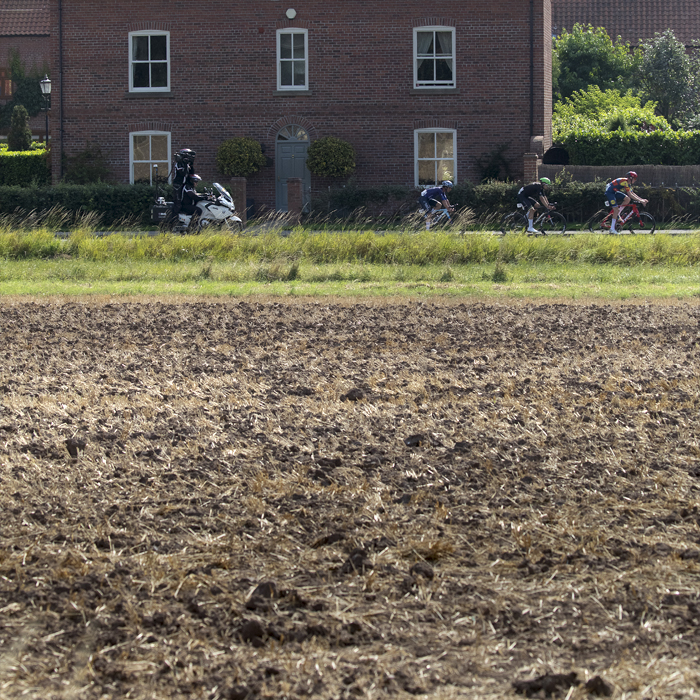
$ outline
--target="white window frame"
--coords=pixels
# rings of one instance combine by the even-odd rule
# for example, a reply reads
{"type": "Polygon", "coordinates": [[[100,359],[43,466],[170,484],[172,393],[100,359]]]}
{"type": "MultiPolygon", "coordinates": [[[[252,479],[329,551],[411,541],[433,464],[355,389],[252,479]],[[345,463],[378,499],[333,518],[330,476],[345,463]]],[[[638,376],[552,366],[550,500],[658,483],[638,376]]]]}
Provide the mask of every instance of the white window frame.
{"type": "MultiPolygon", "coordinates": [[[[155,130],[144,130],[129,133],[129,182],[134,185],[134,136],[142,136],[167,135],[167,147],[166,152],[167,156],[167,165],[164,172],[158,172],[158,182],[165,182],[170,180],[171,132],[155,130]]],[[[151,159],[148,161],[137,161],[141,163],[146,162],[151,163],[150,172],[150,181],[153,185],[153,163],[166,162],[156,159],[151,159]]]]}
{"type": "MultiPolygon", "coordinates": [[[[139,31],[129,32],[128,37],[129,47],[128,45],[129,65],[129,92],[169,92],[171,88],[170,34],[170,32],[166,31],[146,30],[148,31],[139,31]],[[134,49],[133,37],[144,36],[150,37],[157,36],[166,36],[166,51],[167,77],[167,85],[159,87],[134,87],[134,65],[136,62],[133,55],[134,49]]],[[[148,64],[152,63],[149,59],[148,64]]]]}
{"type": "Polygon", "coordinates": [[[415,89],[456,88],[456,33],[454,27],[444,26],[422,26],[413,28],[413,85],[415,89]],[[418,34],[421,32],[447,32],[451,33],[452,53],[450,57],[452,64],[452,81],[441,81],[437,80],[427,81],[419,81],[418,76],[418,63],[419,59],[418,48],[418,34]]]}
{"type": "Polygon", "coordinates": [[[308,35],[308,30],[299,28],[285,28],[283,29],[278,29],[276,33],[276,55],[277,77],[277,89],[280,91],[290,91],[309,90],[309,69],[308,52],[309,48],[308,35]],[[289,60],[293,61],[298,59],[282,59],[281,54],[281,36],[285,34],[295,34],[304,36],[304,58],[305,74],[303,86],[287,85],[282,85],[282,62],[289,60]]]}
{"type": "Polygon", "coordinates": [[[447,177],[436,178],[435,184],[419,184],[419,162],[422,161],[430,160],[436,163],[441,159],[435,155],[431,158],[419,158],[419,134],[428,133],[448,133],[452,135],[453,153],[452,159],[454,171],[449,179],[456,184],[457,180],[457,132],[455,129],[441,128],[424,128],[414,130],[414,162],[415,186],[420,187],[436,186],[447,177]]]}

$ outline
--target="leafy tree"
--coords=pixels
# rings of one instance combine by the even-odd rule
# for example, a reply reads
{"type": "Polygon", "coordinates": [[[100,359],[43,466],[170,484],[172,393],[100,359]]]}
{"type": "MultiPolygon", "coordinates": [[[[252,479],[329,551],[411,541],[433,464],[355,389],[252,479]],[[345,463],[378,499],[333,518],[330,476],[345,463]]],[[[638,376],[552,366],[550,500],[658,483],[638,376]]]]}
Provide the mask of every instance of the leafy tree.
{"type": "Polygon", "coordinates": [[[262,151],[261,144],[257,141],[248,137],[235,137],[222,142],[217,151],[216,162],[218,170],[225,175],[233,177],[248,177],[258,171],[268,162],[262,151]]]}
{"type": "Polygon", "coordinates": [[[10,77],[16,87],[11,99],[0,111],[0,126],[7,126],[10,122],[14,107],[18,105],[24,106],[30,116],[35,116],[43,110],[45,104],[40,85],[40,81],[44,73],[49,74],[47,65],[41,71],[35,66],[29,72],[26,68],[17,49],[11,49],[9,53],[9,69],[10,77]]]}
{"type": "Polygon", "coordinates": [[[575,91],[586,90],[589,85],[597,85],[601,90],[616,89],[624,91],[633,86],[636,74],[636,67],[640,60],[639,53],[631,51],[629,43],[624,43],[619,36],[614,43],[604,28],[576,23],[570,33],[566,29],[553,41],[553,62],[552,71],[554,100],[556,102],[571,96],[575,91]]]}
{"type": "Polygon", "coordinates": [[[8,148],[9,151],[25,151],[30,150],[32,142],[32,133],[29,124],[29,115],[26,108],[21,105],[16,105],[13,109],[10,128],[7,138],[8,148]]]}
{"type": "Polygon", "coordinates": [[[698,100],[700,60],[696,54],[690,56],[681,42],[677,40],[673,32],[669,29],[662,34],[656,33],[653,39],[643,43],[640,48],[642,57],[639,67],[639,77],[642,94],[648,99],[656,101],[658,105],[657,109],[665,118],[679,126],[685,119],[691,118],[698,113],[698,100]]]}
{"type": "Polygon", "coordinates": [[[351,144],[339,138],[331,136],[325,136],[313,142],[308,149],[306,165],[311,173],[319,176],[340,177],[349,175],[355,170],[355,151],[351,144]]]}

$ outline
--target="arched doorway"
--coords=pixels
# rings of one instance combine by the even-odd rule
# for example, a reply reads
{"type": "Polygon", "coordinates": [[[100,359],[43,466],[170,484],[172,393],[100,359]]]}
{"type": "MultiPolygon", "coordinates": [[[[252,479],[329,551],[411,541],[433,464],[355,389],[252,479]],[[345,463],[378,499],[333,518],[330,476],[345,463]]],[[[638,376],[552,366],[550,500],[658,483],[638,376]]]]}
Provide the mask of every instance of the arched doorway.
{"type": "Polygon", "coordinates": [[[278,133],[276,139],[275,167],[276,175],[276,209],[282,211],[288,211],[287,182],[288,178],[301,178],[303,189],[303,203],[308,204],[310,197],[310,189],[311,175],[305,165],[309,143],[309,137],[307,131],[299,125],[291,124],[282,128],[278,133]]]}

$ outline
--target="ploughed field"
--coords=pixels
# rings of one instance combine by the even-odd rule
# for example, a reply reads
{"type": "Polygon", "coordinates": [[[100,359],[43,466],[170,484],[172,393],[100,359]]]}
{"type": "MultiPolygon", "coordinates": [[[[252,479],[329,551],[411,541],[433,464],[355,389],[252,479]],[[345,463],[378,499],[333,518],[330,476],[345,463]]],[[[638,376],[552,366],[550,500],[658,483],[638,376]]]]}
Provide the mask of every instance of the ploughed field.
{"type": "Polygon", "coordinates": [[[700,304],[543,304],[279,300],[214,301],[4,301],[0,305],[0,696],[6,698],[451,698],[681,698],[700,693],[699,651],[700,637],[700,304]]]}

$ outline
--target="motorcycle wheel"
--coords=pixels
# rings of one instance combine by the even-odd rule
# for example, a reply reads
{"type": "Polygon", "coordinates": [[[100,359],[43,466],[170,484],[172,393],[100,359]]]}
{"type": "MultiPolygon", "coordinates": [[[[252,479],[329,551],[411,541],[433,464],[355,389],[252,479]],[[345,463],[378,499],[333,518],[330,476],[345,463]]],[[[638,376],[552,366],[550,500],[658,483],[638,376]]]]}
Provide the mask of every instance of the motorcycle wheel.
{"type": "Polygon", "coordinates": [[[227,220],[222,227],[223,230],[232,233],[240,234],[243,230],[242,222],[239,221],[227,220]]]}

